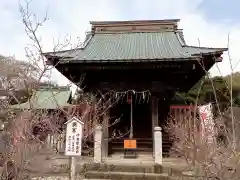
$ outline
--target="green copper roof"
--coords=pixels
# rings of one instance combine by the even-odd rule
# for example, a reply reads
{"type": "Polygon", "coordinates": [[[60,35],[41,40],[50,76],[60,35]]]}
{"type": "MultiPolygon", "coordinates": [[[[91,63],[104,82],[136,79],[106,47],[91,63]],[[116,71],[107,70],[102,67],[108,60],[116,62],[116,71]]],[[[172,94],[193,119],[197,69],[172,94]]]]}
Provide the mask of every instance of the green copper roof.
{"type": "Polygon", "coordinates": [[[69,105],[68,102],[71,95],[71,90],[53,89],[41,89],[34,92],[29,101],[21,104],[12,105],[10,108],[15,109],[58,109],[59,107],[62,108],[69,105]]]}
{"type": "Polygon", "coordinates": [[[103,61],[132,61],[138,60],[142,61],[147,60],[167,60],[188,59],[195,58],[203,53],[204,54],[220,52],[220,53],[228,49],[224,48],[213,48],[197,47],[187,46],[183,37],[182,32],[174,31],[164,31],[160,32],[150,32],[106,33],[98,33],[91,35],[87,39],[83,48],[76,49],[67,51],[63,51],[54,53],[45,53],[46,57],[49,56],[56,56],[61,57],[61,62],[67,61],[68,62],[77,62],[86,61],[90,62],[103,61]]]}

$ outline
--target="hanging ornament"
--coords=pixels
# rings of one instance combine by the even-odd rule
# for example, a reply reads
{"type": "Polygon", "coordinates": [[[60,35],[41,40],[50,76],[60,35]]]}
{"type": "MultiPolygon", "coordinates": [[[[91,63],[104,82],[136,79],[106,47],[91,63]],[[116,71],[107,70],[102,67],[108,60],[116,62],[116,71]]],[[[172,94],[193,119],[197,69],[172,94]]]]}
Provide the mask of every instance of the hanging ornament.
{"type": "Polygon", "coordinates": [[[149,91],[147,94],[147,100],[145,101],[149,102],[150,96],[149,91]]]}
{"type": "Polygon", "coordinates": [[[137,103],[138,95],[138,93],[136,93],[135,98],[135,105],[137,103]]]}
{"type": "Polygon", "coordinates": [[[128,93],[127,97],[127,103],[130,104],[132,103],[132,98],[131,94],[132,96],[131,92],[130,95],[128,93]]]}
{"type": "MultiPolygon", "coordinates": [[[[138,104],[140,104],[142,99],[142,95],[139,96],[138,104]]],[[[141,94],[142,94],[142,93],[141,92],[141,94]]]]}
{"type": "Polygon", "coordinates": [[[130,104],[132,103],[132,98],[130,97],[127,98],[127,103],[130,104]]]}

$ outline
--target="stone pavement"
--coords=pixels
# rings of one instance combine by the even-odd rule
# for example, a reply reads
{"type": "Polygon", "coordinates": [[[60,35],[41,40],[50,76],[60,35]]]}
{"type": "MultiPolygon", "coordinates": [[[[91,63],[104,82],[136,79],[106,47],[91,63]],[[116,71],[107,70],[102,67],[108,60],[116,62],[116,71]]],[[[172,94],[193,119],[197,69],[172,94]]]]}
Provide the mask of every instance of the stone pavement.
{"type": "MultiPolygon", "coordinates": [[[[53,180],[51,179],[58,180],[70,179],[66,176],[69,171],[69,157],[63,155],[59,155],[53,154],[51,155],[47,155],[49,156],[43,155],[39,156],[32,160],[31,164],[30,165],[30,169],[33,175],[36,177],[36,176],[46,175],[45,177],[36,179],[34,180],[53,180]],[[60,175],[59,172],[63,172],[63,176],[60,175]]],[[[103,159],[103,163],[111,165],[111,164],[123,166],[142,166],[153,165],[154,163],[152,155],[147,153],[146,154],[142,153],[137,157],[139,158],[135,159],[124,159],[123,155],[121,154],[114,154],[110,157],[103,159]]],[[[182,159],[176,158],[164,158],[163,161],[163,165],[164,167],[168,167],[186,171],[187,167],[187,166],[186,162],[182,159]]],[[[94,161],[92,157],[77,157],[77,165],[90,164],[94,161]]],[[[84,178],[80,178],[78,179],[82,179],[84,178]]]]}
{"type": "MultiPolygon", "coordinates": [[[[63,155],[59,155],[53,154],[51,155],[41,155],[34,158],[30,164],[31,170],[35,172],[39,170],[39,168],[44,172],[49,171],[49,169],[53,169],[54,171],[54,167],[57,167],[62,166],[62,168],[69,165],[69,157],[63,155]]],[[[114,154],[110,157],[103,159],[103,163],[108,164],[114,164],[118,165],[118,164],[122,165],[126,164],[127,165],[150,165],[154,164],[153,158],[151,154],[147,153],[142,153],[135,159],[124,159],[123,155],[119,153],[120,154],[114,154]]],[[[187,168],[187,164],[185,160],[184,159],[176,158],[164,158],[163,161],[163,165],[164,167],[181,168],[185,169],[187,168]]],[[[93,162],[93,158],[91,157],[76,157],[77,161],[76,161],[78,165],[82,165],[84,164],[93,162]]]]}
{"type": "MultiPolygon", "coordinates": [[[[108,164],[135,164],[140,165],[138,164],[149,165],[154,164],[154,160],[151,153],[142,153],[138,155],[138,158],[134,159],[124,159],[123,154],[117,153],[119,154],[114,154],[110,157],[108,157],[105,159],[103,159],[103,162],[108,164]]],[[[187,164],[185,160],[184,159],[176,158],[163,158],[163,166],[168,167],[177,167],[181,166],[185,168],[187,167],[187,164]]]]}
{"type": "MultiPolygon", "coordinates": [[[[42,177],[32,178],[32,180],[69,180],[69,177],[65,176],[66,177],[62,176],[51,176],[49,177],[42,177]]],[[[89,179],[85,179],[84,177],[84,179],[81,177],[76,177],[76,180],[91,180],[89,179]]],[[[90,179],[93,180],[105,180],[103,179],[90,179]]]]}

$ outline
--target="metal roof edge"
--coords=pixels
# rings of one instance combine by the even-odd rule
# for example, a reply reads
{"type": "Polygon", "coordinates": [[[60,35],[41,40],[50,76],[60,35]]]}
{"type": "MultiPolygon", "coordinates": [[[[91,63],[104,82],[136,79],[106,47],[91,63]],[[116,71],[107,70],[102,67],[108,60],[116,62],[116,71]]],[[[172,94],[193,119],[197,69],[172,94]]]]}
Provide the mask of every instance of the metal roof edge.
{"type": "Polygon", "coordinates": [[[203,52],[205,53],[201,52],[192,54],[193,56],[197,56],[208,55],[212,55],[221,54],[224,52],[222,51],[216,51],[212,52],[203,52]]]}
{"type": "Polygon", "coordinates": [[[57,55],[58,53],[62,53],[74,51],[79,50],[84,50],[85,48],[89,43],[93,37],[95,35],[92,33],[90,33],[86,35],[86,37],[85,41],[81,44],[83,46],[71,49],[68,49],[59,51],[45,52],[41,54],[47,58],[47,56],[49,57],[60,57],[58,56],[57,55]],[[54,55],[55,54],[56,54],[56,56],[54,55]],[[52,53],[53,55],[51,55],[52,53]],[[87,37],[88,36],[90,37],[87,37]]]}
{"type": "Polygon", "coordinates": [[[170,58],[154,59],[133,59],[129,60],[123,59],[119,59],[111,60],[113,59],[105,60],[75,60],[77,59],[71,60],[67,60],[59,62],[60,64],[75,63],[103,63],[110,62],[108,63],[124,62],[129,62],[127,63],[131,62],[135,63],[136,62],[150,62],[167,61],[178,61],[195,60],[197,58],[199,58],[199,56],[190,56],[192,57],[182,58],[170,58]]]}
{"type": "MultiPolygon", "coordinates": [[[[42,55],[46,56],[47,55],[57,53],[62,53],[67,52],[73,50],[71,49],[66,49],[68,50],[55,51],[51,51],[42,53],[42,55]]],[[[76,48],[76,49],[80,49],[81,48],[76,48]]],[[[49,55],[52,56],[54,55],[49,55]]],[[[74,49],[74,50],[75,50],[75,49],[74,49]]]]}
{"type": "Polygon", "coordinates": [[[182,47],[187,47],[199,49],[204,49],[215,50],[217,51],[213,52],[201,53],[202,52],[192,54],[192,56],[200,56],[198,55],[202,56],[200,55],[210,54],[223,53],[224,51],[228,51],[228,48],[217,48],[209,47],[193,46],[187,45],[186,41],[185,43],[184,43],[181,38],[179,33],[181,33],[179,32],[183,33],[183,30],[179,29],[175,32],[175,33],[179,42],[180,43],[182,47]]]}
{"type": "Polygon", "coordinates": [[[185,46],[186,44],[181,38],[179,33],[181,32],[179,31],[183,32],[180,30],[176,31],[175,33],[179,42],[181,46],[185,46]]]}
{"type": "Polygon", "coordinates": [[[91,34],[87,34],[86,37],[85,41],[83,43],[83,47],[80,49],[84,50],[93,38],[94,37],[94,33],[89,33],[91,34]]]}
{"type": "Polygon", "coordinates": [[[213,50],[222,51],[228,51],[228,48],[219,48],[209,47],[195,46],[185,45],[184,47],[196,48],[205,49],[213,50]]]}

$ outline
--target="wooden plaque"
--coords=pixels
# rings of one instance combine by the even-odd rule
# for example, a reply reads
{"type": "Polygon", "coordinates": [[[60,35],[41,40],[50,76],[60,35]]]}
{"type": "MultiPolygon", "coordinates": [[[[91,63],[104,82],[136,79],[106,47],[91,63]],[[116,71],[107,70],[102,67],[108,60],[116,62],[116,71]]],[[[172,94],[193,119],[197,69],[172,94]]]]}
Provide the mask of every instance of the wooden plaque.
{"type": "Polygon", "coordinates": [[[124,141],[124,149],[136,149],[137,147],[136,140],[131,139],[127,139],[125,140],[124,141]]]}

